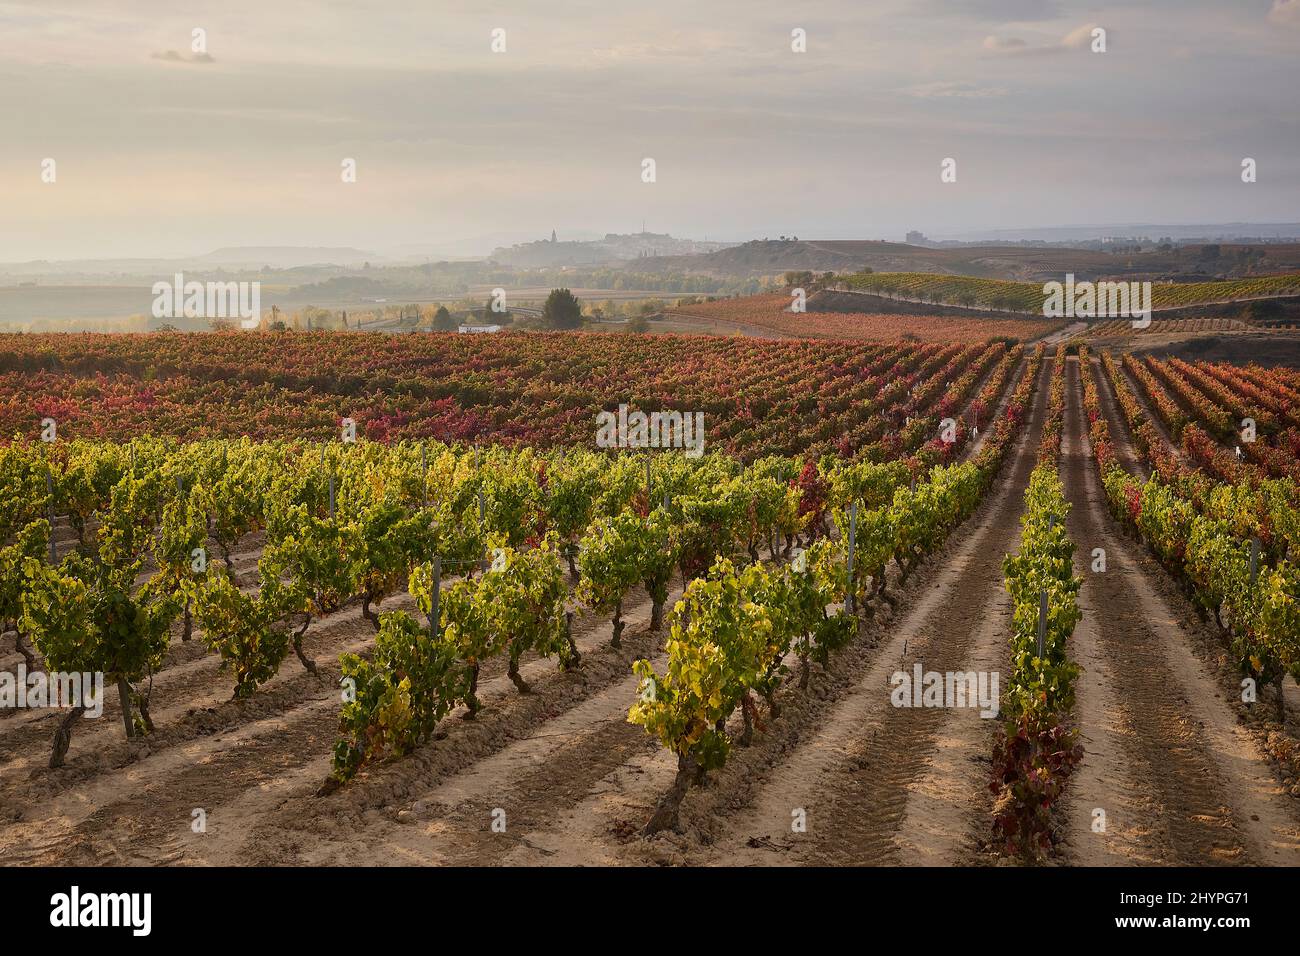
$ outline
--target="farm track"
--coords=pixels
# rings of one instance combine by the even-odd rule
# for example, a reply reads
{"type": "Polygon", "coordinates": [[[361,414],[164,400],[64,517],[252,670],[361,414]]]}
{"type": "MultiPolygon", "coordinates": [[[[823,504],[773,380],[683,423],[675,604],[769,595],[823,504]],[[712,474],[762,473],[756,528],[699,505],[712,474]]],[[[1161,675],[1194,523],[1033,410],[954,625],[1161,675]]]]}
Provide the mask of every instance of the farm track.
{"type": "MultiPolygon", "coordinates": [[[[1083,618],[1072,639],[1072,654],[1084,670],[1077,688],[1076,714],[1086,755],[1068,787],[1061,815],[1066,845],[1064,861],[1077,864],[1300,865],[1300,835],[1294,803],[1286,797],[1248,733],[1240,728],[1217,683],[1189,647],[1186,633],[1198,623],[1155,560],[1121,534],[1111,517],[1085,432],[1079,362],[1070,360],[1061,471],[1066,493],[1073,506],[1066,523],[1076,550],[1076,571],[1084,578],[1080,596],[1083,618]],[[1106,549],[1107,571],[1092,572],[1092,548],[1106,549]],[[1105,811],[1105,831],[1093,830],[1096,810],[1105,811]]],[[[1122,461],[1137,461],[1117,421],[1110,424],[1122,461]]],[[[1115,412],[1108,384],[1103,382],[1103,408],[1115,412]]]]}

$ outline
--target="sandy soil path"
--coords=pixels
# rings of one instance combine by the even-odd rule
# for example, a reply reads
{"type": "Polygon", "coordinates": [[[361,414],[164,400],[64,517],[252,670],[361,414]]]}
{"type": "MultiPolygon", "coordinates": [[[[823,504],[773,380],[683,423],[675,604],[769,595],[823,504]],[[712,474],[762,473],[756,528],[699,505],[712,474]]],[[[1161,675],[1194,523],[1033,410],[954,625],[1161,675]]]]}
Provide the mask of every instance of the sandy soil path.
{"type": "MultiPolygon", "coordinates": [[[[1272,770],[1223,699],[1219,684],[1187,646],[1188,613],[1162,594],[1164,570],[1119,531],[1110,514],[1085,435],[1078,362],[1071,361],[1061,476],[1073,507],[1067,523],[1076,548],[1076,568],[1085,581],[1079,598],[1085,615],[1072,640],[1073,654],[1085,670],[1078,688],[1077,714],[1086,755],[1068,791],[1063,812],[1068,862],[1097,865],[1119,863],[1300,865],[1300,835],[1293,800],[1285,795],[1272,770]],[[1092,572],[1092,549],[1105,548],[1106,571],[1092,572]],[[1105,831],[1094,829],[1097,810],[1105,812],[1105,831]]],[[[1113,439],[1127,441],[1112,426],[1113,439]]],[[[1124,449],[1124,459],[1133,460],[1132,449],[1124,449]]]]}

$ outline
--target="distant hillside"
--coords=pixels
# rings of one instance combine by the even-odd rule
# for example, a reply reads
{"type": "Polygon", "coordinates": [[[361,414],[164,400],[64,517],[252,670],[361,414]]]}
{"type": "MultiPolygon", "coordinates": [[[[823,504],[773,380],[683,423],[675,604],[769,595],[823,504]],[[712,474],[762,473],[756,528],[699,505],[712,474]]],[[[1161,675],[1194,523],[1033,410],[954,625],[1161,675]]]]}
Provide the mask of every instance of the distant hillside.
{"type": "Polygon", "coordinates": [[[610,264],[621,262],[641,262],[650,257],[696,256],[726,249],[731,244],[676,238],[670,235],[642,232],[629,234],[608,234],[602,239],[591,241],[560,241],[553,233],[552,238],[495,249],[490,259],[496,263],[517,268],[540,268],[610,264]]]}
{"type": "Polygon", "coordinates": [[[1300,238],[1300,223],[1239,223],[1191,224],[1137,223],[988,230],[954,234],[944,238],[972,242],[1007,241],[1039,241],[1047,243],[1060,243],[1093,239],[1104,236],[1115,237],[1167,237],[1178,241],[1197,242],[1247,242],[1261,239],[1294,241],[1300,238]]]}
{"type": "MultiPolygon", "coordinates": [[[[853,291],[923,303],[944,303],[963,307],[1043,314],[1044,287],[1037,283],[938,275],[931,273],[870,273],[847,277],[837,285],[853,291]]],[[[1154,309],[1167,309],[1217,303],[1243,302],[1264,298],[1300,296],[1300,274],[1287,274],[1221,281],[1159,283],[1152,284],[1151,296],[1154,309]]]]}
{"type": "Polygon", "coordinates": [[[856,272],[868,268],[876,272],[923,272],[1042,283],[1072,271],[1080,280],[1124,276],[1164,281],[1242,277],[1250,275],[1300,271],[1300,243],[1190,245],[1166,249],[1099,251],[1072,248],[1022,247],[1001,245],[937,248],[882,241],[789,239],[753,241],[717,252],[695,256],[665,256],[638,261],[637,270],[695,273],[734,278],[769,275],[798,270],[856,272]]]}
{"type": "Polygon", "coordinates": [[[316,265],[358,265],[380,259],[374,253],[347,247],[250,246],[222,248],[191,260],[197,264],[211,266],[269,266],[282,269],[316,265]]]}
{"type": "Polygon", "coordinates": [[[361,268],[365,263],[379,264],[384,261],[373,253],[352,248],[342,247],[253,246],[249,247],[224,247],[199,256],[168,258],[141,258],[60,260],[54,261],[39,260],[21,263],[0,263],[0,278],[55,278],[72,279],[89,276],[165,276],[176,271],[211,271],[220,270],[257,271],[267,266],[273,269],[299,269],[312,266],[361,268]]]}
{"type": "Polygon", "coordinates": [[[771,275],[797,270],[855,272],[868,268],[877,271],[902,272],[921,271],[1005,278],[1018,277],[1021,267],[1015,260],[1027,251],[992,247],[985,249],[973,247],[951,250],[884,241],[854,240],[812,240],[783,239],[753,241],[718,252],[692,257],[660,257],[642,264],[643,268],[670,271],[702,272],[727,276],[771,275]]]}

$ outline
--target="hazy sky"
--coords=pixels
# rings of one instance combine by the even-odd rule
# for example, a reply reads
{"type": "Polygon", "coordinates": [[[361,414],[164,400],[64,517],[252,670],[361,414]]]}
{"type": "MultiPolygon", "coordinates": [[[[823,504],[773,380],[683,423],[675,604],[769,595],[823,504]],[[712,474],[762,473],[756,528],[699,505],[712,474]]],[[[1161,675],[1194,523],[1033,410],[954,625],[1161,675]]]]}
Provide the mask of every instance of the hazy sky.
{"type": "Polygon", "coordinates": [[[473,239],[482,251],[506,235],[649,230],[691,237],[899,238],[910,227],[935,235],[985,229],[1134,221],[1203,222],[1300,220],[1300,0],[1127,0],[1108,4],[1043,0],[536,0],[409,3],[333,0],[0,1],[0,260],[197,254],[226,245],[345,245],[376,251],[473,239]],[[1242,157],[1258,160],[1258,182],[1241,183],[1242,157]],[[957,159],[957,183],[940,183],[940,162],[957,159]],[[1092,26],[1106,29],[1107,53],[1090,51],[1092,26]],[[357,183],[340,182],[344,157],[357,160],[357,183]],[[640,181],[644,157],[656,159],[657,183],[640,181]],[[193,29],[206,30],[206,57],[192,53],[193,29]],[[807,53],[790,50],[794,28],[807,30],[807,53]],[[506,30],[506,53],[490,51],[493,29],[506,30]],[[56,160],[56,183],[41,182],[43,159],[56,160]]]}

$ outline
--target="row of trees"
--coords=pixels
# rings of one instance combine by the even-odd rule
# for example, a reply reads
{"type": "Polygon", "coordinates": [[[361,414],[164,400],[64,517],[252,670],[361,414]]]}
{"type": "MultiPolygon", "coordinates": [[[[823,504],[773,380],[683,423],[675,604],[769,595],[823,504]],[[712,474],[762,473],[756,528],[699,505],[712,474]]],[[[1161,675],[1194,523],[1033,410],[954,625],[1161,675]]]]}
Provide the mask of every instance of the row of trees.
{"type": "MultiPolygon", "coordinates": [[[[467,300],[454,312],[442,304],[421,307],[417,304],[381,307],[366,313],[349,313],[345,310],[332,310],[309,305],[292,313],[284,313],[275,305],[262,321],[262,327],[277,331],[300,330],[339,330],[359,327],[366,322],[396,320],[401,327],[424,328],[433,331],[455,331],[465,321],[480,321],[485,324],[512,325],[517,317],[508,309],[497,309],[495,299],[489,298],[481,308],[467,300]]],[[[540,317],[520,325],[551,330],[570,330],[580,328],[586,320],[583,303],[567,287],[550,291],[540,317]]],[[[621,314],[644,330],[645,316],[663,309],[666,303],[660,299],[618,303],[608,299],[603,305],[591,307],[588,311],[591,318],[614,318],[621,314]]],[[[209,325],[214,331],[238,328],[238,319],[215,319],[209,325]]],[[[175,325],[160,326],[160,331],[178,331],[175,325]]]]}

